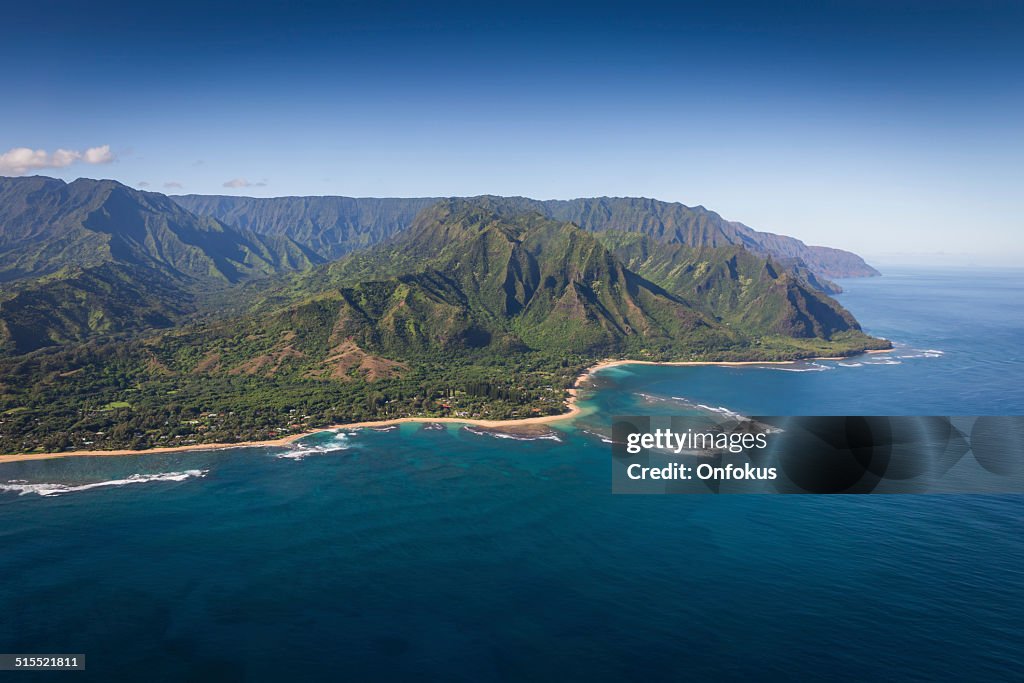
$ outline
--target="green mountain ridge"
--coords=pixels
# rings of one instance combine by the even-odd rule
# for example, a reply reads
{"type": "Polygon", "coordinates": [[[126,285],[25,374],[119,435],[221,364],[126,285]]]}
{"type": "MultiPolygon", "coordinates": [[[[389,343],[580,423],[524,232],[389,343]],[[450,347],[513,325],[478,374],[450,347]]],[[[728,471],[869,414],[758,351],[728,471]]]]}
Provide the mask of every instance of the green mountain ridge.
{"type": "Polygon", "coordinates": [[[309,267],[323,260],[311,251],[286,237],[264,236],[230,227],[210,217],[196,217],[162,194],[137,191],[113,181],[78,180],[68,184],[48,178],[0,178],[0,349],[17,354],[45,346],[82,340],[91,335],[137,330],[152,326],[168,326],[195,309],[196,300],[219,288],[284,271],[309,267]]]}

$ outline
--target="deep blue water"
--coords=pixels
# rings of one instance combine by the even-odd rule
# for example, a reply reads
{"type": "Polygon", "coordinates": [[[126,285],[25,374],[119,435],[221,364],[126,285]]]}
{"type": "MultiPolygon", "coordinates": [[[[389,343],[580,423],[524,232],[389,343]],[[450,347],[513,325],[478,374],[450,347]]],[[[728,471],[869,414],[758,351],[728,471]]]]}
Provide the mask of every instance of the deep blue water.
{"type": "Polygon", "coordinates": [[[781,368],[619,367],[601,373],[583,404],[596,413],[560,427],[562,442],[502,440],[459,430],[425,432],[413,424],[391,432],[317,436],[303,449],[255,449],[119,458],[83,458],[0,465],[0,602],[0,652],[86,652],[89,680],[407,680],[413,676],[460,680],[668,679],[1019,680],[1024,664],[1024,496],[612,496],[606,444],[584,432],[614,414],[674,413],[700,404],[759,414],[1024,414],[1024,272],[906,271],[876,279],[844,281],[841,300],[871,332],[897,341],[894,354],[781,368]],[[127,483],[75,490],[89,482],[127,483]]]}

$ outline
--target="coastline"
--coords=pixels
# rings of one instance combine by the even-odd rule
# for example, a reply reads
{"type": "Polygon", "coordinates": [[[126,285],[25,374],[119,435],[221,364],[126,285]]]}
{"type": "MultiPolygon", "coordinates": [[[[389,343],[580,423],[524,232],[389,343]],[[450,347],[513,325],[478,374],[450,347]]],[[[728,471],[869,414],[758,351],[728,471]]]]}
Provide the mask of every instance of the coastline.
{"type": "MultiPolygon", "coordinates": [[[[623,365],[689,366],[723,366],[727,367],[736,366],[787,365],[804,362],[827,360],[835,361],[846,360],[856,356],[833,356],[829,357],[814,357],[783,361],[652,361],[630,360],[604,360],[586,369],[577,379],[576,386],[591,374],[603,369],[623,365]]],[[[891,348],[887,349],[873,349],[867,350],[855,355],[889,353],[896,349],[891,348]]]]}
{"type": "Polygon", "coordinates": [[[6,454],[0,455],[0,464],[14,462],[72,457],[125,456],[165,453],[186,452],[196,450],[222,450],[236,448],[281,447],[289,445],[303,438],[324,432],[336,430],[385,427],[407,423],[431,423],[462,424],[488,428],[539,425],[573,418],[582,412],[576,402],[578,391],[576,387],[587,376],[586,371],[577,379],[576,386],[567,390],[570,398],[565,402],[569,410],[561,414],[499,420],[444,417],[406,417],[372,421],[365,421],[331,425],[275,439],[229,443],[199,443],[180,446],[158,447],[141,450],[122,449],[102,450],[83,450],[46,453],[6,454]]]}
{"type": "MultiPolygon", "coordinates": [[[[179,446],[158,447],[141,450],[122,449],[104,450],[83,450],[46,453],[0,454],[0,464],[6,463],[71,457],[128,456],[164,453],[186,452],[196,450],[222,450],[235,448],[280,447],[287,446],[298,440],[319,433],[335,430],[384,427],[408,423],[430,423],[461,424],[489,428],[524,426],[553,423],[571,419],[579,415],[583,410],[577,404],[579,387],[595,373],[607,368],[623,365],[706,366],[739,366],[784,365],[821,360],[841,360],[848,357],[815,357],[789,361],[648,361],[617,359],[602,360],[584,370],[577,378],[573,387],[567,390],[569,397],[565,404],[568,410],[561,414],[499,420],[447,417],[406,417],[348,423],[327,426],[275,439],[230,443],[202,443],[179,446]]],[[[894,349],[866,350],[865,354],[889,353],[894,349]]]]}

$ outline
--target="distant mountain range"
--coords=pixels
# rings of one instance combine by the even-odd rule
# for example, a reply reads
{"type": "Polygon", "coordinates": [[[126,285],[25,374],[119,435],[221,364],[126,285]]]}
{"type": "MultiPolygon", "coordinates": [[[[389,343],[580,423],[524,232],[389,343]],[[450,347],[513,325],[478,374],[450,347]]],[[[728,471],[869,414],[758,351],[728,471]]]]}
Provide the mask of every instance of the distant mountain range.
{"type": "MultiPolygon", "coordinates": [[[[821,278],[878,276],[879,272],[855,254],[834,248],[807,245],[794,238],[754,230],[740,223],[723,219],[720,215],[701,206],[694,207],[642,198],[614,198],[608,197],[542,201],[519,197],[484,197],[519,212],[535,212],[554,220],[569,221],[588,231],[614,230],[643,233],[661,242],[697,247],[741,246],[751,251],[802,265],[821,278]]],[[[326,260],[334,260],[345,254],[383,241],[408,228],[419,212],[440,198],[396,198],[302,197],[256,198],[221,196],[184,195],[172,197],[184,208],[260,234],[286,236],[310,248],[326,260]]]]}
{"type": "MultiPolygon", "coordinates": [[[[175,326],[242,283],[309,268],[379,244],[402,244],[387,251],[389,261],[362,270],[363,279],[377,279],[383,274],[426,269],[421,242],[400,239],[436,205],[450,206],[451,200],[324,197],[259,199],[192,195],[177,197],[135,190],[113,181],[79,180],[69,183],[46,177],[0,178],[0,349],[17,354],[43,347],[82,341],[97,335],[130,334],[144,329],[175,326]]],[[[691,247],[721,257],[714,249],[726,247],[737,260],[771,259],[771,267],[805,286],[809,296],[840,291],[826,276],[877,274],[856,255],[822,247],[809,247],[795,239],[755,231],[704,209],[643,199],[607,198],[550,201],[486,196],[463,201],[507,217],[531,215],[573,225],[599,235],[623,234],[623,238],[601,237],[621,250],[629,242],[628,262],[639,275],[655,267],[636,260],[636,248],[692,259],[691,247]],[[645,239],[628,242],[626,234],[645,239]]],[[[836,324],[817,326],[807,316],[804,325],[774,325],[780,334],[810,329],[823,338],[836,324]]],[[[722,312],[702,304],[695,306],[714,319],[722,312]]],[[[755,321],[749,315],[732,320],[742,327],[755,321]]],[[[689,291],[692,300],[701,300],[701,289],[689,291]]],[[[228,293],[235,305],[246,297],[228,293]]],[[[314,287],[319,274],[306,280],[314,287]]],[[[679,282],[658,282],[675,288],[679,282]]]]}

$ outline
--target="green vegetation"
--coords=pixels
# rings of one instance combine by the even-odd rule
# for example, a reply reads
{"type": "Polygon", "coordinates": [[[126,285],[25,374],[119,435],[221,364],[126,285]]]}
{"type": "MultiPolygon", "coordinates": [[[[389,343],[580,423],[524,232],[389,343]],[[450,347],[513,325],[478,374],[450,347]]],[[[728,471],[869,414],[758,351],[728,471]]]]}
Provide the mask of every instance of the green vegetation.
{"type": "MultiPolygon", "coordinates": [[[[138,361],[148,342],[133,344],[83,345],[71,350],[43,353],[2,366],[0,408],[0,452],[60,451],[69,449],[144,448],[208,442],[226,443],[273,438],[333,424],[413,415],[500,419],[562,413],[566,392],[589,361],[581,356],[558,358],[535,353],[507,358],[480,353],[457,358],[441,355],[431,360],[427,356],[403,374],[370,380],[356,368],[346,379],[308,378],[296,364],[266,375],[223,372],[204,374],[155,370],[157,363],[138,361]],[[79,370],[73,376],[60,369],[70,366],[79,370]]],[[[189,337],[168,337],[157,350],[168,357],[188,357],[189,337]]]]}

